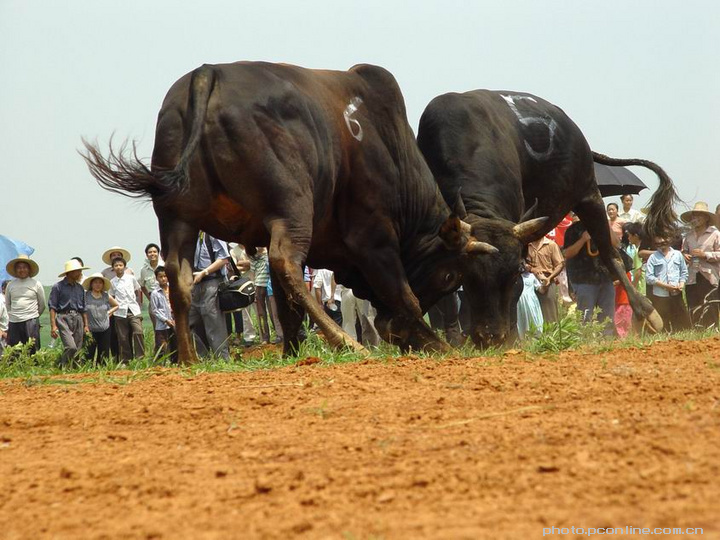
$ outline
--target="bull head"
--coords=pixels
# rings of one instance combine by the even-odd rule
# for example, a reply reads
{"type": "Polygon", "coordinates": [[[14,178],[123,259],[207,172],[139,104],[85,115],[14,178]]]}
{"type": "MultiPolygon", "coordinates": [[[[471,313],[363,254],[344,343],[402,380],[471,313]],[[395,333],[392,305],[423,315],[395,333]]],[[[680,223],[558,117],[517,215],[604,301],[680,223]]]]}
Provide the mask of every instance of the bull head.
{"type": "Polygon", "coordinates": [[[500,250],[488,243],[476,240],[471,234],[472,229],[471,225],[457,217],[457,215],[451,215],[442,226],[440,230],[439,235],[448,249],[456,251],[461,251],[471,255],[496,253],[500,250]]]}
{"type": "Polygon", "coordinates": [[[526,244],[533,240],[535,235],[544,227],[549,218],[546,216],[521,222],[514,226],[512,230],[513,234],[522,244],[526,244]]]}

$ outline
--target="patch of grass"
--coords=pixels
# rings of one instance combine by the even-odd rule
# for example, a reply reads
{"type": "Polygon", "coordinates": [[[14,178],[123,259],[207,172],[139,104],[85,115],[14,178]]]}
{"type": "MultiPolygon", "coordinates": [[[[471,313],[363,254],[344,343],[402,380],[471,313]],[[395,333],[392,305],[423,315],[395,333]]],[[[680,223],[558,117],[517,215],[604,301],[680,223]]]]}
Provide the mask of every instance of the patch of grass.
{"type": "MultiPolygon", "coordinates": [[[[56,366],[62,351],[60,343],[45,347],[35,354],[30,354],[29,344],[7,347],[0,359],[0,378],[18,378],[27,386],[53,384],[66,386],[82,383],[95,383],[128,384],[157,374],[157,368],[173,368],[171,372],[190,377],[205,373],[251,371],[275,369],[295,365],[300,358],[315,357],[321,359],[319,366],[334,365],[363,361],[366,357],[349,349],[334,350],[316,334],[305,327],[307,339],[301,344],[297,355],[285,358],[277,348],[270,348],[255,356],[246,355],[244,348],[231,348],[231,359],[226,359],[210,356],[191,366],[178,367],[171,362],[169,355],[153,355],[151,331],[146,331],[146,356],[123,364],[115,360],[105,363],[87,359],[78,365],[62,369],[56,366]],[[76,379],[64,377],[70,374],[84,375],[76,379]]],[[[671,340],[697,340],[719,335],[715,330],[681,332],[673,334],[633,335],[621,341],[604,335],[605,325],[596,321],[584,325],[578,312],[566,312],[557,323],[545,324],[542,331],[531,336],[512,347],[547,358],[566,350],[584,349],[596,353],[606,353],[629,347],[642,348],[656,342],[671,340]]],[[[371,351],[370,358],[391,364],[401,358],[443,360],[449,358],[477,359],[478,368],[502,365],[506,359],[507,347],[495,347],[485,350],[477,350],[469,339],[461,348],[442,354],[418,351],[403,354],[397,347],[384,343],[371,351]]],[[[706,362],[709,369],[720,369],[720,364],[711,359],[706,362]]]]}

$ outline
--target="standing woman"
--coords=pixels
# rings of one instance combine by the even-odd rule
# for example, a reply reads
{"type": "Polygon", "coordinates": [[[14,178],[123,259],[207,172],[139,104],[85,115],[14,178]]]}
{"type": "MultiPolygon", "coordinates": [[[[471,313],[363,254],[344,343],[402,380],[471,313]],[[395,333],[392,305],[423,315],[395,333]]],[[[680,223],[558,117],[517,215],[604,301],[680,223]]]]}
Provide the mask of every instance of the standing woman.
{"type": "Polygon", "coordinates": [[[83,285],[85,291],[85,301],[88,324],[93,340],[88,349],[87,356],[91,361],[110,358],[111,346],[110,316],[118,309],[119,305],[115,299],[109,296],[108,292],[111,286],[111,282],[100,273],[95,273],[84,280],[83,285]]]}
{"type": "Polygon", "coordinates": [[[690,224],[692,229],[686,236],[683,242],[682,251],[689,269],[689,274],[686,290],[686,295],[691,318],[693,325],[697,327],[708,328],[713,325],[718,326],[718,286],[720,271],[720,232],[715,225],[715,214],[709,212],[707,202],[697,202],[691,211],[685,212],[680,216],[683,221],[690,224]]]}
{"type": "Polygon", "coordinates": [[[618,247],[623,234],[622,226],[626,223],[624,220],[618,217],[618,205],[615,203],[609,203],[607,206],[607,212],[609,225],[614,237],[613,240],[613,246],[618,247]]]}

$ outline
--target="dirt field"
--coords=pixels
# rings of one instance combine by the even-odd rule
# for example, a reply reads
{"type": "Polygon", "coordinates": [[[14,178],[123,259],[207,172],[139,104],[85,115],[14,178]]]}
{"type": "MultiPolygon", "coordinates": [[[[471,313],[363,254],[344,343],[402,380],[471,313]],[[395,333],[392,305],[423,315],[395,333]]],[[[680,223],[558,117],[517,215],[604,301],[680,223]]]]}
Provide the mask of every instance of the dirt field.
{"type": "Polygon", "coordinates": [[[271,371],[184,377],[176,370],[119,374],[116,382],[92,383],[68,376],[52,384],[27,386],[17,381],[0,381],[0,539],[70,538],[195,539],[256,538],[418,539],[541,538],[546,527],[703,527],[705,538],[720,538],[720,339],[699,342],[667,342],[645,348],[588,355],[569,353],[542,359],[511,351],[503,358],[437,361],[408,358],[328,367],[318,363],[271,371]]]}

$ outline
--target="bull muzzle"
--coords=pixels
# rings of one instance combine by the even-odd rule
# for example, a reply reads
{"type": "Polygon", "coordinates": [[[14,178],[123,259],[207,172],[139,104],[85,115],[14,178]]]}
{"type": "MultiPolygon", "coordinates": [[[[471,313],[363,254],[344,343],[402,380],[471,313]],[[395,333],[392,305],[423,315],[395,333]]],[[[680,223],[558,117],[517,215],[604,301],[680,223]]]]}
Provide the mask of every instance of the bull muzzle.
{"type": "Polygon", "coordinates": [[[486,349],[492,347],[499,347],[504,345],[507,340],[507,332],[499,329],[491,329],[487,327],[472,332],[471,337],[475,346],[481,349],[486,349]]]}

